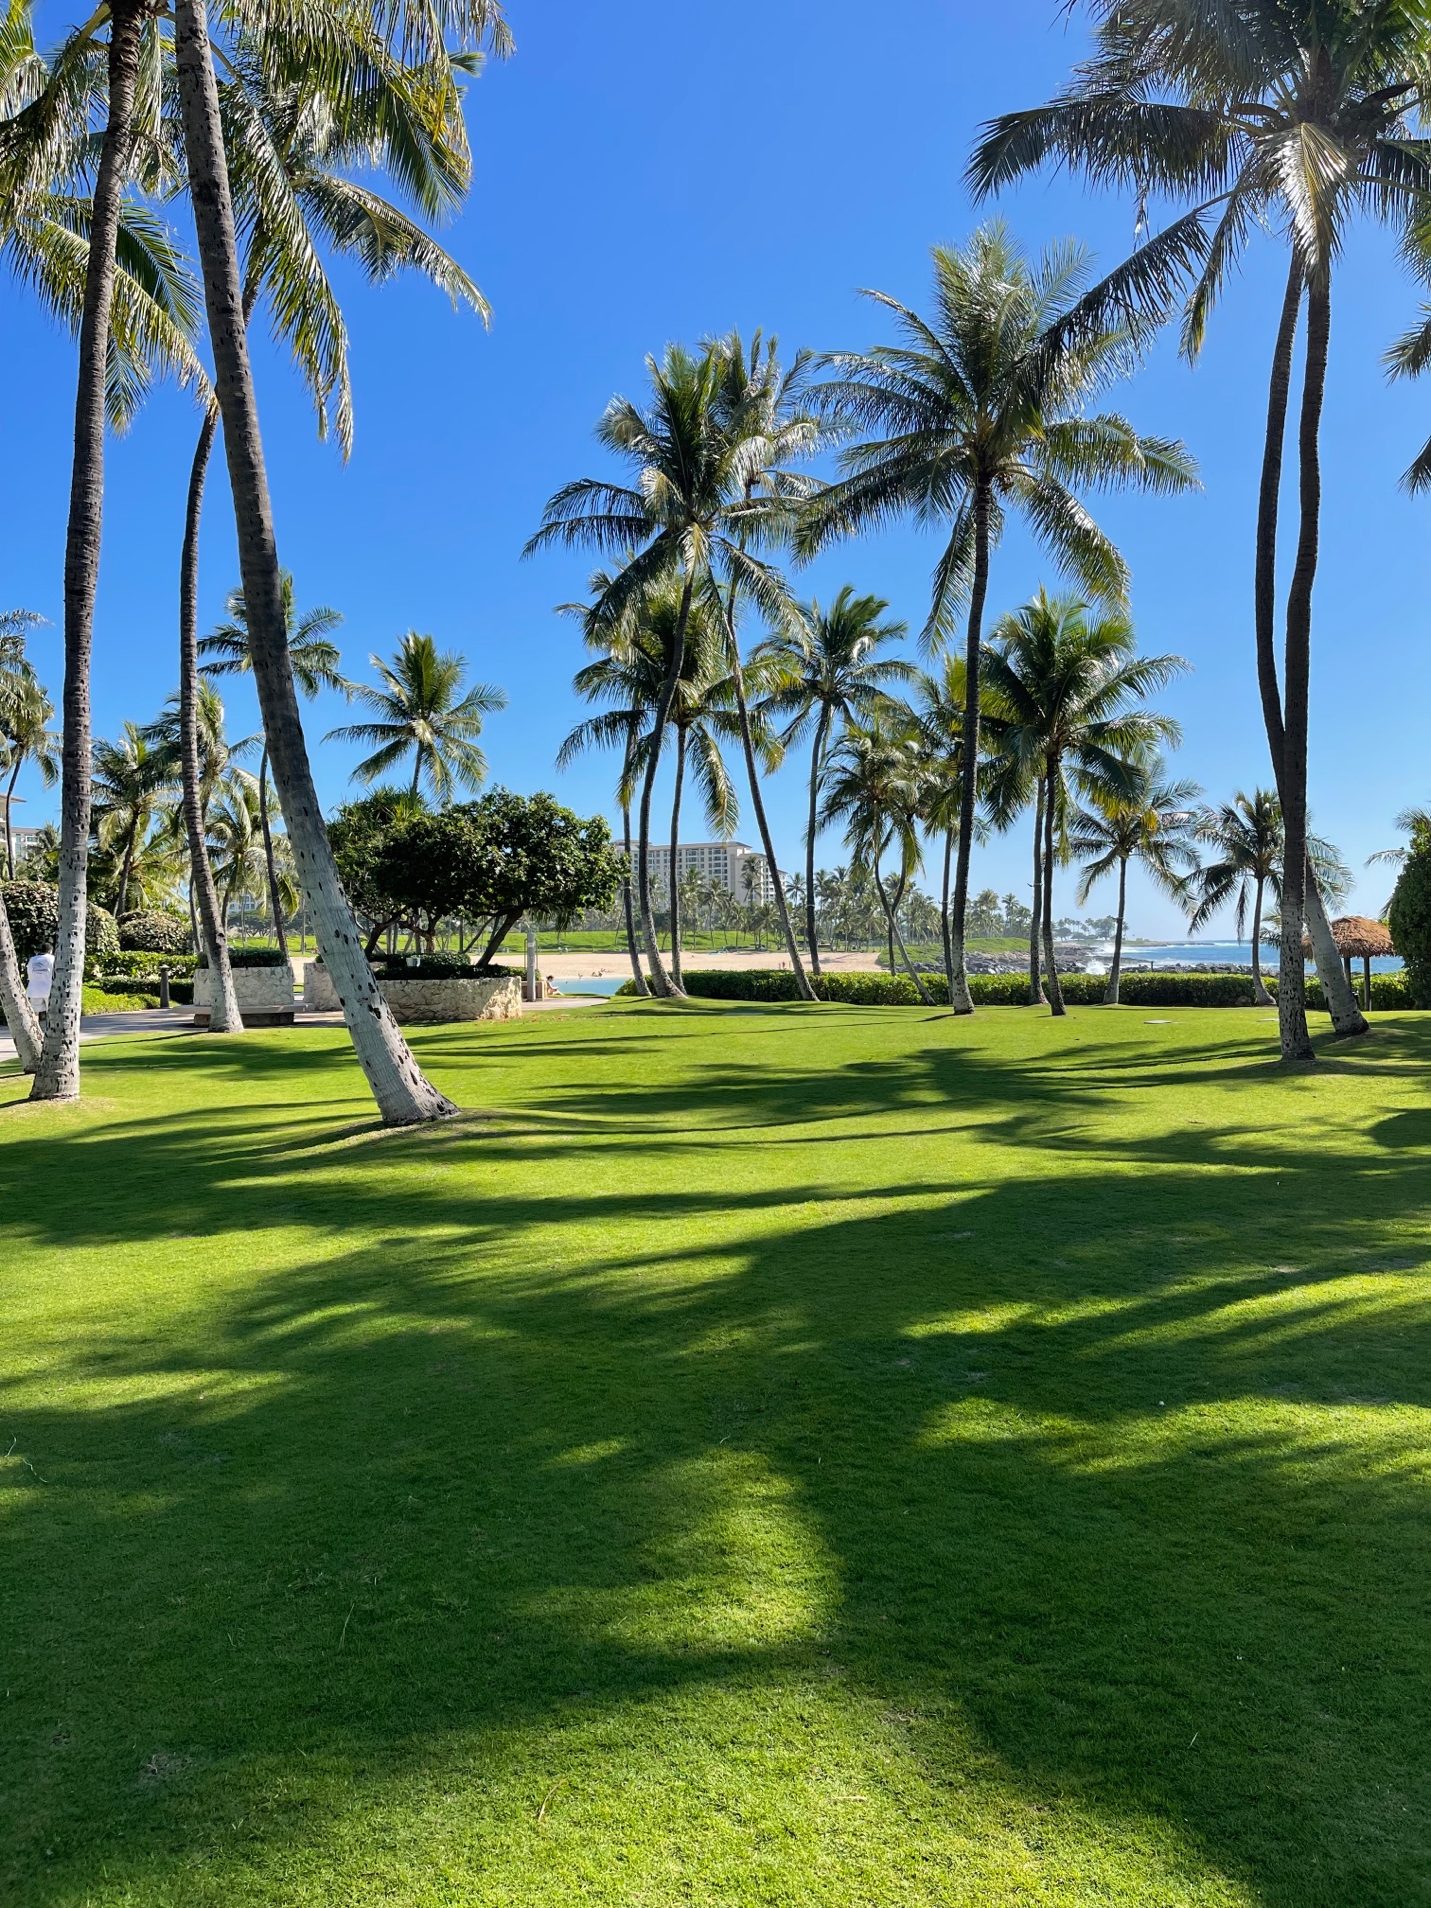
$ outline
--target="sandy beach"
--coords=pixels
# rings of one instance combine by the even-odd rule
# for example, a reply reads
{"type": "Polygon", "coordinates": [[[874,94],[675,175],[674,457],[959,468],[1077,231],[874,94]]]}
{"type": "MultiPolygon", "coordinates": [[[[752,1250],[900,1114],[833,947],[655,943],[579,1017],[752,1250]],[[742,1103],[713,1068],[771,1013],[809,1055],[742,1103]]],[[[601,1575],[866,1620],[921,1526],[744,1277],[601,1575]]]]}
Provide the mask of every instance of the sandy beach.
{"type": "MultiPolygon", "coordinates": [[[[542,951],[538,958],[541,972],[554,980],[628,977],[631,971],[626,953],[579,951],[564,953],[542,951]]],[[[700,969],[751,970],[789,969],[790,961],[784,950],[771,947],[764,950],[691,950],[683,952],[682,965],[688,972],[700,969]]],[[[821,951],[821,967],[827,971],[880,971],[875,951],[833,952],[821,951]]],[[[510,965],[510,956],[503,958],[510,965]]]]}

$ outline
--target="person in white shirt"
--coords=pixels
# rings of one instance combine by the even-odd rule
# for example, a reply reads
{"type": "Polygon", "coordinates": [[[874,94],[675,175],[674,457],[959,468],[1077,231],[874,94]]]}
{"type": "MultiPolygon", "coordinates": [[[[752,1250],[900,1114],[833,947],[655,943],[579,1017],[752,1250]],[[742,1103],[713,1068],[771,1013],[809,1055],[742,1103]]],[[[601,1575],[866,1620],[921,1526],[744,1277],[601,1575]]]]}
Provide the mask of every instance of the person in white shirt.
{"type": "Polygon", "coordinates": [[[28,962],[26,976],[27,996],[38,1017],[43,1017],[47,1011],[54,967],[54,955],[49,950],[35,954],[28,962]]]}

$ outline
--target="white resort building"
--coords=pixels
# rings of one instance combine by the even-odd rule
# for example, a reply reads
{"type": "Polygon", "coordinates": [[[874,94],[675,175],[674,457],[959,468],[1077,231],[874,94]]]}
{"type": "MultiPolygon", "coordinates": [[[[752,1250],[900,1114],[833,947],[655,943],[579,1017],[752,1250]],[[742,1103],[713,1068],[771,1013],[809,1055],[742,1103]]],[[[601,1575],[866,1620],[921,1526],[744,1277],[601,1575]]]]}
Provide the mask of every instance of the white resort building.
{"type": "MultiPolygon", "coordinates": [[[[774,890],[764,854],[740,842],[714,841],[678,845],[678,879],[682,880],[692,872],[723,887],[742,903],[763,903],[773,899],[774,890]]],[[[652,881],[664,888],[669,886],[670,848],[652,841],[649,852],[652,881]]]]}

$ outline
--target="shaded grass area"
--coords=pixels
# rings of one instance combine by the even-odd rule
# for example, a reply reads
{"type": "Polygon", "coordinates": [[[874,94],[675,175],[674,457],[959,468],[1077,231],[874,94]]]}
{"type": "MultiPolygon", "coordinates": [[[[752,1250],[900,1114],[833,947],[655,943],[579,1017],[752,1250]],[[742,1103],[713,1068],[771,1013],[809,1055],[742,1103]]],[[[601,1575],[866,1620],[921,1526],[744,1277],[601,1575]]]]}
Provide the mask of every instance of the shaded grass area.
{"type": "Polygon", "coordinates": [[[5,1551],[0,1898],[30,1904],[921,1904],[1335,1905],[1431,1903],[1425,1743],[1431,1724],[1427,1027],[1387,1016],[1370,1042],[1296,1078],[1271,1065],[1275,1027],[1252,1013],[940,1013],[712,1006],[622,1008],[417,1036],[424,1064],[475,1114],[438,1133],[378,1137],[338,1032],[151,1038],[86,1049],[89,1106],[33,1111],[0,1079],[4,1337],[0,1415],[5,1551]]]}

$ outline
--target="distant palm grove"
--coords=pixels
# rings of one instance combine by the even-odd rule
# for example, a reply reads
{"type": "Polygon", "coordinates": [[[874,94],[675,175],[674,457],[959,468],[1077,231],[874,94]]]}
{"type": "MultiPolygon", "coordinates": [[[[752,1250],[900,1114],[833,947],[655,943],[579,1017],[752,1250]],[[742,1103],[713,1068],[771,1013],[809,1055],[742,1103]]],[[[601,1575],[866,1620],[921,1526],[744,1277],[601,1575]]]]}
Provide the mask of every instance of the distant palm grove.
{"type": "MultiPolygon", "coordinates": [[[[1350,889],[1350,871],[1307,812],[1309,708],[1321,504],[1319,463],[1333,301],[1358,295],[1337,267],[1354,223],[1386,225],[1418,277],[1431,276],[1431,148],[1418,130],[1431,73],[1431,21],[1409,0],[1185,4],[1180,0],[1084,0],[1093,48],[1057,96],[977,128],[967,162],[976,199],[1057,165],[1139,202],[1139,239],[1128,258],[1099,265],[1074,238],[1033,256],[995,212],[960,243],[933,245],[917,303],[869,290],[841,339],[791,351],[760,331],[661,343],[596,419],[592,465],[533,506],[526,556],[587,551],[594,566],[581,601],[561,605],[576,697],[590,706],[553,765],[607,750],[623,860],[613,928],[637,993],[681,997],[683,936],[739,933],[779,952],[803,1001],[823,997],[822,951],[872,944],[923,993],[938,972],[955,1020],[974,1013],[970,945],[993,936],[1022,950],[1031,1002],[1064,1013],[1057,947],[1098,882],[1117,899],[1094,924],[1113,945],[1106,999],[1118,1001],[1132,867],[1201,928],[1228,909],[1252,942],[1256,996],[1271,1005],[1257,950],[1276,936],[1281,1057],[1311,1063],[1304,943],[1338,1036],[1366,1030],[1327,918],[1350,889]],[[1201,483],[1176,418],[1149,434],[1117,408],[1165,326],[1195,362],[1228,277],[1251,245],[1280,249],[1286,294],[1266,318],[1266,409],[1257,479],[1246,484],[1247,622],[1268,746],[1235,787],[1206,791],[1174,763],[1180,729],[1159,701],[1197,658],[1157,652],[1140,638],[1128,565],[1098,519],[1100,498],[1126,491],[1150,511],[1201,483]],[[699,830],[751,839],[769,887],[742,898],[697,877],[662,883],[652,861],[699,830]],[[933,571],[925,597],[893,605],[860,583],[860,540],[903,521],[927,535],[933,571]],[[1000,897],[978,878],[982,845],[1018,829],[1028,888],[1000,897]],[[797,779],[804,843],[775,843],[765,793],[776,772],[797,779]],[[848,583],[820,600],[801,584],[802,564],[848,548],[848,583]],[[1003,546],[1018,523],[1043,553],[1044,574],[1019,574],[1003,546]],[[840,841],[838,867],[818,865],[827,833],[840,841]]],[[[360,671],[341,653],[342,606],[311,605],[281,562],[247,336],[259,319],[279,336],[323,431],[347,454],[355,409],[340,283],[410,274],[484,320],[483,294],[434,235],[472,185],[462,74],[512,48],[499,0],[315,11],[111,0],[49,52],[36,45],[31,6],[14,0],[0,29],[0,244],[15,294],[39,298],[77,337],[74,458],[63,575],[63,682],[38,667],[34,608],[0,618],[6,880],[55,888],[55,977],[43,1031],[31,1013],[0,890],[0,998],[39,1100],[77,1096],[88,910],[168,918],[211,971],[214,1033],[241,1032],[229,934],[314,936],[383,1120],[414,1124],[453,1112],[414,1059],[368,963],[379,932],[357,895],[352,845],[366,820],[459,808],[483,789],[506,695],[439,632],[402,631],[360,671]],[[157,564],[175,576],[173,695],[108,737],[91,733],[90,682],[107,440],[168,377],[200,399],[182,521],[151,517],[157,564]],[[337,860],[319,807],[303,707],[321,694],[346,698],[351,718],[329,734],[362,750],[337,860]],[[200,617],[203,510],[215,489],[233,512],[240,569],[217,626],[200,617]],[[228,734],[221,684],[242,672],[258,691],[260,730],[228,734]],[[57,784],[60,820],[17,846],[12,804],[57,784]]],[[[1431,316],[1409,314],[1389,363],[1410,378],[1431,362],[1431,316]]],[[[442,926],[416,909],[381,926],[431,948],[442,926]]],[[[1404,475],[1414,491],[1431,485],[1431,445],[1404,475]]]]}

